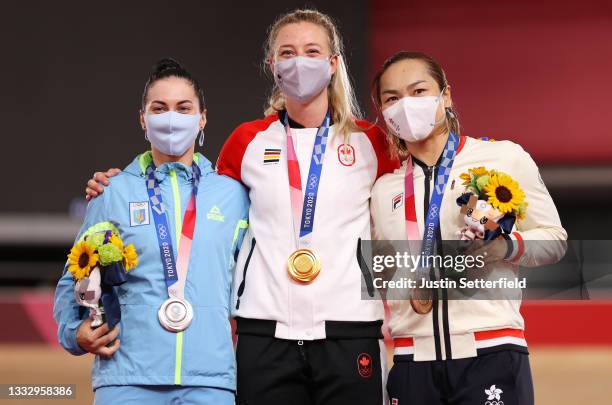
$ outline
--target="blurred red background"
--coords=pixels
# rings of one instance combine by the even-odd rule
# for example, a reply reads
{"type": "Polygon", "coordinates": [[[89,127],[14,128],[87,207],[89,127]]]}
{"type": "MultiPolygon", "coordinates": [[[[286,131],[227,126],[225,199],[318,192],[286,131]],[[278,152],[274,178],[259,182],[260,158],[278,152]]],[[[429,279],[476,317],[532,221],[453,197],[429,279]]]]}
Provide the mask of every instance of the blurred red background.
{"type": "Polygon", "coordinates": [[[371,77],[386,58],[399,50],[416,50],[425,52],[436,59],[446,71],[465,134],[476,137],[489,136],[498,139],[509,139],[522,145],[541,164],[612,163],[612,131],[609,126],[612,61],[612,1],[561,2],[552,0],[497,2],[475,0],[459,1],[407,1],[377,0],[370,2],[369,47],[371,77]]]}

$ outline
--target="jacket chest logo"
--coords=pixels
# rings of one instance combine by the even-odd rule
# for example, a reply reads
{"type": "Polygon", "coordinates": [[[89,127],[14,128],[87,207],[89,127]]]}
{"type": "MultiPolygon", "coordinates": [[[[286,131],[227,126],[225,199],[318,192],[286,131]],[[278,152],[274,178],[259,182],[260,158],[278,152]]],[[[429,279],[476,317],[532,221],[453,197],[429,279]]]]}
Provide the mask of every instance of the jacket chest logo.
{"type": "Polygon", "coordinates": [[[263,158],[263,164],[266,165],[275,165],[279,164],[281,155],[281,149],[279,148],[265,148],[263,158]]]}
{"type": "Polygon", "coordinates": [[[224,222],[224,216],[221,211],[219,207],[215,204],[209,211],[207,214],[207,219],[210,220],[220,222],[224,222]]]}
{"type": "Polygon", "coordinates": [[[396,195],[392,198],[392,212],[403,205],[403,197],[404,193],[403,192],[396,195]]]}
{"type": "Polygon", "coordinates": [[[344,166],[354,166],[356,159],[355,150],[352,145],[340,144],[337,150],[338,158],[340,163],[344,166]]]}
{"type": "Polygon", "coordinates": [[[148,225],[150,222],[149,207],[149,203],[146,201],[142,202],[129,202],[130,224],[131,227],[144,225],[148,225]]]}

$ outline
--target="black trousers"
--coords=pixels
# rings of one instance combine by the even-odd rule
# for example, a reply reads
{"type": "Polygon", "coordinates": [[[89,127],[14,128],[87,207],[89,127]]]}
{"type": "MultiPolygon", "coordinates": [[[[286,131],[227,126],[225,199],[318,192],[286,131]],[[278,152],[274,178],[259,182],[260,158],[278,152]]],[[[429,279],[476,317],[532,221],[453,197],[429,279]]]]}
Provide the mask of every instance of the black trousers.
{"type": "Polygon", "coordinates": [[[412,356],[394,356],[394,365],[389,374],[387,385],[390,405],[534,405],[534,395],[528,353],[510,349],[506,349],[482,354],[472,358],[437,361],[416,362],[411,359],[412,356]]]}
{"type": "Polygon", "coordinates": [[[382,405],[384,391],[379,338],[328,339],[311,341],[299,341],[283,340],[272,337],[243,334],[239,334],[236,351],[237,361],[237,405],[382,405]]]}

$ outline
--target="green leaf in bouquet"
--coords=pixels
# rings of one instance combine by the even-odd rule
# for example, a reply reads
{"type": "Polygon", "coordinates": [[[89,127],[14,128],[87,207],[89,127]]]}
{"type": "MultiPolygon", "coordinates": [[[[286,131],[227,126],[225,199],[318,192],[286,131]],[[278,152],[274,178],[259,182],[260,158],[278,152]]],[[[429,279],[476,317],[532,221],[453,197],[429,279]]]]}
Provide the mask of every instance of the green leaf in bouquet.
{"type": "Polygon", "coordinates": [[[479,177],[478,177],[476,181],[476,186],[480,194],[482,191],[489,181],[489,177],[488,175],[484,175],[479,177]]]}
{"type": "Polygon", "coordinates": [[[111,243],[108,243],[103,245],[98,248],[99,259],[102,266],[107,266],[113,263],[123,260],[122,252],[116,246],[111,243]]]}
{"type": "Polygon", "coordinates": [[[89,243],[97,249],[104,244],[105,237],[105,233],[97,232],[99,233],[94,233],[88,236],[87,238],[87,242],[89,243]]]}

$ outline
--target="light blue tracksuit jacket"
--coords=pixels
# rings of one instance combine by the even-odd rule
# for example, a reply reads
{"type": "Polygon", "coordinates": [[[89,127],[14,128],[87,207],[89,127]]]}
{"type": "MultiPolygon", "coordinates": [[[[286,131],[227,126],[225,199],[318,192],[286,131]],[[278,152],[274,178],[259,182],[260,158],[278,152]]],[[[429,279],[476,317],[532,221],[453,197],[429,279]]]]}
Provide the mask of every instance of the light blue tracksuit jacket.
{"type": "MultiPolygon", "coordinates": [[[[229,319],[230,315],[231,287],[235,262],[235,254],[240,245],[246,228],[249,202],[246,190],[235,180],[217,174],[207,159],[198,153],[194,158],[202,173],[197,199],[197,216],[184,297],[193,305],[194,321],[183,333],[172,333],[163,329],[158,320],[158,309],[168,296],[151,207],[144,214],[139,203],[149,202],[144,174],[152,156],[149,152],[139,156],[120,174],[112,178],[104,193],[89,204],[84,223],[76,240],[89,230],[104,227],[104,222],[110,222],[117,228],[125,244],[134,244],[139,257],[139,265],[130,271],[127,283],[116,287],[121,306],[120,347],[109,360],[96,356],[93,367],[92,384],[94,388],[111,385],[168,385],[201,386],[235,390],[235,363],[229,319]]],[[[176,257],[177,243],[186,206],[192,192],[192,169],[180,163],[166,163],[157,168],[156,175],[161,188],[176,257]]],[[[76,330],[89,311],[76,303],[72,275],[65,270],[58,283],[55,297],[54,316],[58,324],[58,337],[62,346],[75,356],[86,353],[76,344],[76,330]]]]}

